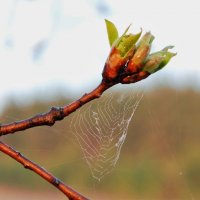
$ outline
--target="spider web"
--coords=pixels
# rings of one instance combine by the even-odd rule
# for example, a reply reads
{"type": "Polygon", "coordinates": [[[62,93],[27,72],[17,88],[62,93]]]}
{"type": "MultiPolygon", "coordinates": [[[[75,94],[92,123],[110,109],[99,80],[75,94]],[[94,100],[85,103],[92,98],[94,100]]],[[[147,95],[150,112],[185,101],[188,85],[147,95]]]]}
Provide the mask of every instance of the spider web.
{"type": "Polygon", "coordinates": [[[79,144],[82,150],[85,159],[91,171],[92,177],[100,181],[104,176],[112,171],[116,164],[119,158],[122,146],[126,138],[129,124],[143,96],[142,93],[133,94],[128,94],[123,95],[111,94],[107,96],[103,96],[100,101],[96,101],[89,104],[80,109],[75,113],[71,122],[71,129],[76,137],[79,144]]]}

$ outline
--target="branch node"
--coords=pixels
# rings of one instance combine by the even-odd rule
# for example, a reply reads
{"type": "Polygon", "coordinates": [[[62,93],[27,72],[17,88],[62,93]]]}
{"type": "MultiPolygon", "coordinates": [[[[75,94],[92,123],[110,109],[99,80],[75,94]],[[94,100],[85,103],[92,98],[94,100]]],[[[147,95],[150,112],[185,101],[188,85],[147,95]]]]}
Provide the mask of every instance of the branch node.
{"type": "Polygon", "coordinates": [[[62,182],[57,178],[55,178],[52,180],[52,184],[56,186],[60,186],[58,185],[62,182]]]}
{"type": "Polygon", "coordinates": [[[95,94],[96,98],[99,98],[101,95],[101,93],[99,92],[95,94]]]}
{"type": "Polygon", "coordinates": [[[76,101],[80,104],[81,107],[84,103],[80,100],[80,99],[76,101]]]}
{"type": "Polygon", "coordinates": [[[18,151],[16,151],[17,156],[21,157],[23,155],[18,151]]]}
{"type": "Polygon", "coordinates": [[[24,165],[25,170],[26,169],[30,169],[31,171],[30,165],[26,163],[24,165]]]}
{"type": "Polygon", "coordinates": [[[56,120],[62,120],[64,118],[64,114],[63,109],[62,107],[52,107],[50,112],[53,114],[53,119],[56,120]]]}

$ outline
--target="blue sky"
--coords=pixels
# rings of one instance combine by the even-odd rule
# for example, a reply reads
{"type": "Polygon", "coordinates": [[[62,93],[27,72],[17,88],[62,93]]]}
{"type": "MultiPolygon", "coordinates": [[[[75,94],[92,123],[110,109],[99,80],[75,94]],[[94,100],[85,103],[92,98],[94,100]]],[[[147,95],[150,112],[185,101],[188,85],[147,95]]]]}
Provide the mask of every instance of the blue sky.
{"type": "Polygon", "coordinates": [[[132,23],[131,31],[136,32],[142,27],[144,31],[151,31],[156,37],[152,50],[158,50],[168,45],[175,45],[174,51],[179,53],[165,69],[153,76],[143,84],[153,84],[157,81],[162,84],[165,78],[173,82],[174,85],[180,85],[184,79],[188,79],[198,85],[199,74],[200,70],[199,61],[200,31],[198,20],[200,17],[200,2],[197,0],[184,1],[178,0],[170,0],[166,1],[154,0],[149,1],[145,0],[136,1],[134,0],[117,0],[113,1],[87,0],[31,0],[0,0],[0,56],[1,74],[0,83],[1,87],[0,94],[2,103],[8,95],[23,94],[28,94],[36,90],[46,91],[44,90],[50,86],[62,85],[72,91],[83,91],[89,87],[94,87],[101,79],[101,74],[105,60],[109,50],[104,20],[105,17],[114,22],[122,33],[127,26],[132,23]]]}

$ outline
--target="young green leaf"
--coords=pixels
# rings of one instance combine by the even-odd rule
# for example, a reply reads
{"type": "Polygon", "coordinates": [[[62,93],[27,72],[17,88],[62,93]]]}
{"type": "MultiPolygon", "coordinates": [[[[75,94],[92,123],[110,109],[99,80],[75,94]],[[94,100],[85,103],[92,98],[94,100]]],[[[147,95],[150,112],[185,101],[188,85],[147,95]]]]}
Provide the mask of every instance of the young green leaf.
{"type": "Polygon", "coordinates": [[[105,20],[107,31],[108,36],[110,47],[111,47],[115,40],[118,39],[118,31],[114,24],[110,21],[106,19],[105,20]]]}
{"type": "Polygon", "coordinates": [[[169,52],[168,50],[173,48],[173,46],[168,46],[166,47],[160,51],[154,53],[149,55],[145,64],[142,70],[143,71],[149,72],[151,74],[156,72],[161,69],[166,65],[167,65],[169,61],[170,61],[172,57],[176,56],[176,53],[169,52]]]}
{"type": "Polygon", "coordinates": [[[154,37],[150,32],[147,32],[140,40],[138,45],[136,49],[136,51],[132,58],[130,60],[126,69],[126,72],[132,74],[130,73],[135,73],[139,71],[141,68],[145,60],[149,53],[151,46],[152,41],[153,43],[154,37]]]}
{"type": "Polygon", "coordinates": [[[119,39],[119,41],[117,41],[116,48],[119,50],[122,57],[126,56],[129,52],[130,50],[135,48],[135,43],[137,42],[141,35],[142,31],[142,29],[139,33],[135,34],[131,34],[127,35],[123,34],[119,39]]]}

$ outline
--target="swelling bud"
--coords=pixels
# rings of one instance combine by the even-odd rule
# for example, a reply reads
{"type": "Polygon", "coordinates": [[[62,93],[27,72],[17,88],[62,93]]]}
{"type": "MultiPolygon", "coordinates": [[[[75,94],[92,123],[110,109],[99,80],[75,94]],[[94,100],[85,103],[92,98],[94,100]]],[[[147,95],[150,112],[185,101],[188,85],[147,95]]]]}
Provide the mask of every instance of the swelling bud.
{"type": "Polygon", "coordinates": [[[147,72],[151,74],[156,72],[161,69],[168,64],[168,63],[171,59],[173,57],[177,54],[175,53],[169,52],[168,50],[173,48],[173,46],[169,46],[167,47],[166,47],[160,51],[154,53],[149,55],[148,58],[147,58],[143,68],[142,71],[147,72]]]}
{"type": "Polygon", "coordinates": [[[144,62],[150,51],[151,45],[154,39],[154,36],[149,32],[147,32],[141,39],[139,42],[138,46],[134,55],[130,60],[126,69],[126,72],[130,74],[132,74],[138,72],[141,68],[144,62]]]}

